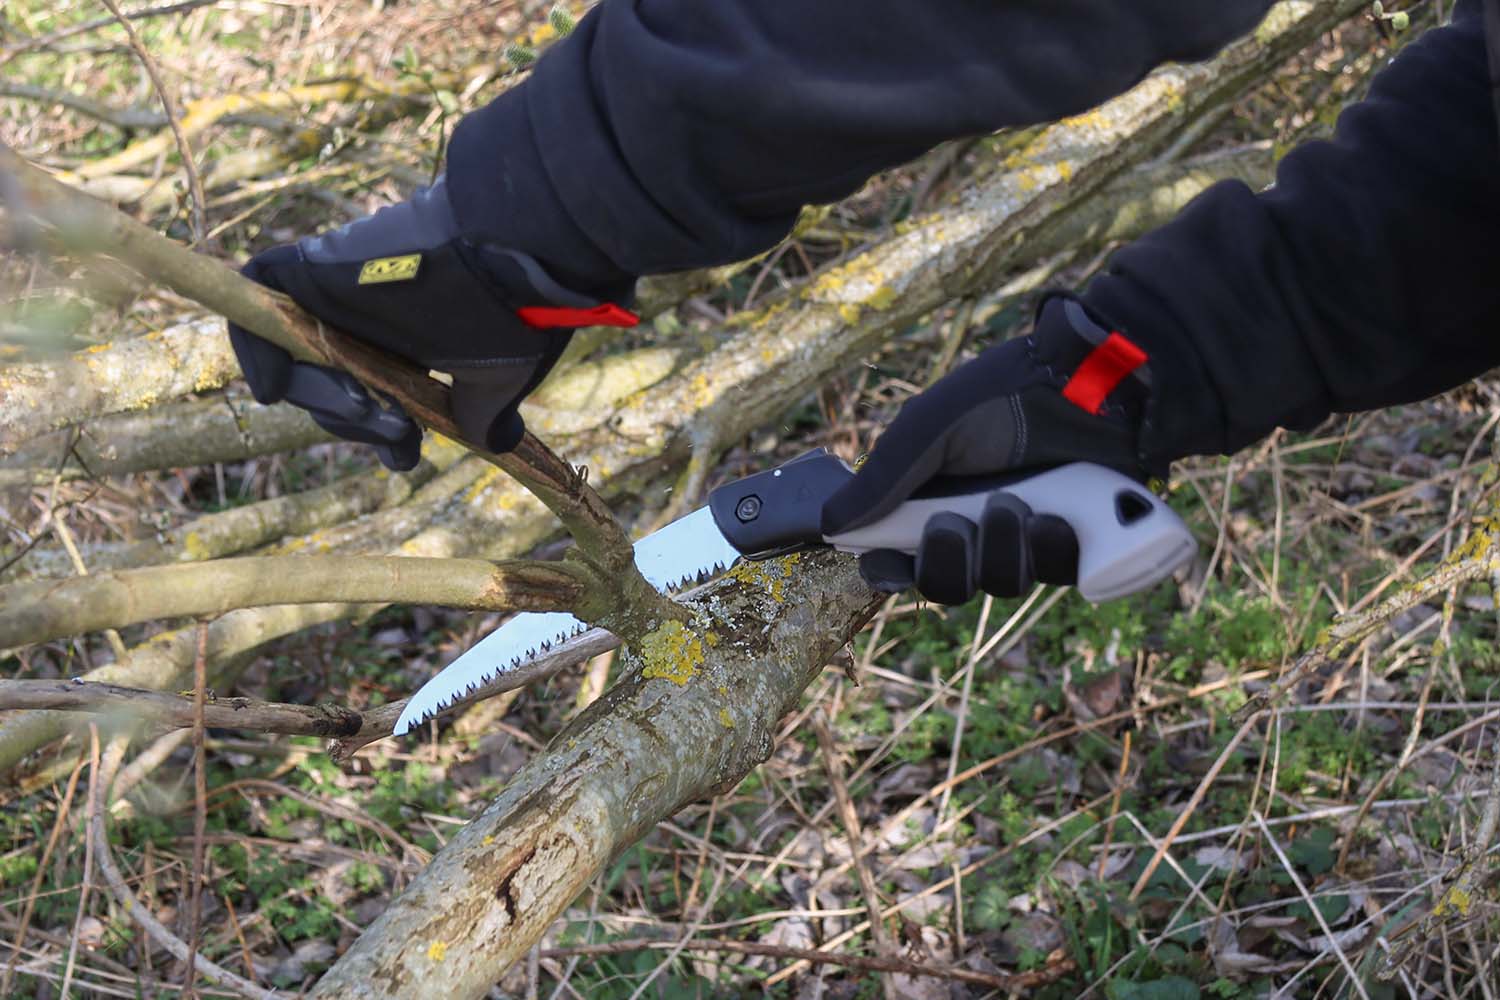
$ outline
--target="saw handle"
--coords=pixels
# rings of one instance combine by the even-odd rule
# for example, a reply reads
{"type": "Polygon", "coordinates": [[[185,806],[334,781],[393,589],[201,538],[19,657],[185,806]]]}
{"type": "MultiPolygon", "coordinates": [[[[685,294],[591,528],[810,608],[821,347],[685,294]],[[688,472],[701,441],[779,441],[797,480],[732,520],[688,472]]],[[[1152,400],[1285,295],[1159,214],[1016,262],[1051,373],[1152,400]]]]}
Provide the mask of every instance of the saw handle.
{"type": "Polygon", "coordinates": [[[890,548],[914,555],[929,517],[942,512],[955,513],[977,523],[991,495],[1002,490],[1023,500],[1035,513],[1060,516],[1076,534],[1079,548],[1078,589],[1088,601],[1106,601],[1145,589],[1168,576],[1192,558],[1197,544],[1177,514],[1139,483],[1107,468],[1087,463],[1074,463],[1027,475],[949,478],[933,481],[886,516],[866,526],[825,538],[819,532],[824,500],[854,475],[847,465],[820,448],[779,467],[718,487],[708,500],[716,525],[728,541],[749,559],[762,559],[822,544],[853,553],[890,548]]]}

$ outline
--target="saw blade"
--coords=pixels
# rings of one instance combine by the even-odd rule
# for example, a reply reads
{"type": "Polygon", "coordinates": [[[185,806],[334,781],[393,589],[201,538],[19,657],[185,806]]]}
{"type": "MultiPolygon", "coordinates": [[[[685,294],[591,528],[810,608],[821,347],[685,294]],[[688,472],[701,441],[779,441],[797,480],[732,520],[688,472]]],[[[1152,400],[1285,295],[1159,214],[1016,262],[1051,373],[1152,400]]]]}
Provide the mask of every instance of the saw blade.
{"type": "MultiPolygon", "coordinates": [[[[560,612],[528,612],[515,615],[428,680],[409,701],[395,723],[393,733],[400,736],[451,706],[456,701],[505,673],[515,670],[589,628],[571,614],[560,612]]],[[[740,555],[723,537],[714,522],[709,507],[702,507],[634,543],[634,563],[648,582],[661,592],[668,593],[698,584],[728,569],[740,555]]]]}

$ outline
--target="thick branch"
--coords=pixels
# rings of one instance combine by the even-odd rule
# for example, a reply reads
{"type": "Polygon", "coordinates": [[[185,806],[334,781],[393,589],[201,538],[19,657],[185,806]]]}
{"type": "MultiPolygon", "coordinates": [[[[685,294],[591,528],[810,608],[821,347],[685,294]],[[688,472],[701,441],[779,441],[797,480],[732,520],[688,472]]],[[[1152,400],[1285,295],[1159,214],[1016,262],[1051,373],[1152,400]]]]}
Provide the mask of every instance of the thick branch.
{"type": "Polygon", "coordinates": [[[163,331],[81,351],[57,361],[0,367],[0,456],[12,450],[31,437],[104,414],[150,407],[165,399],[220,388],[240,374],[218,319],[202,319],[178,324],[163,331]]]}
{"type": "Polygon", "coordinates": [[[370,556],[309,555],[231,559],[100,573],[63,580],[23,583],[0,589],[0,647],[17,646],[165,618],[222,614],[240,608],[333,602],[426,604],[477,611],[529,610],[534,612],[571,609],[582,591],[582,575],[571,563],[526,561],[496,562],[474,559],[434,559],[370,556]]]}
{"type": "Polygon", "coordinates": [[[627,665],[628,674],[551,742],[552,749],[523,768],[496,802],[460,832],[318,984],[314,997],[393,997],[413,994],[466,998],[484,994],[500,970],[521,956],[607,861],[681,806],[732,785],[769,756],[778,720],[795,708],[804,688],[880,603],[862,582],[852,559],[825,553],[750,565],[707,588],[692,604],[702,617],[691,631],[673,622],[649,635],[627,665]]]}
{"type": "MultiPolygon", "coordinates": [[[[118,475],[156,469],[201,466],[296,450],[333,439],[302,411],[289,405],[259,406],[247,396],[232,394],[176,403],[136,413],[116,414],[92,423],[73,443],[73,453],[62,472],[64,478],[118,475]]],[[[0,487],[50,483],[72,434],[66,431],[40,437],[0,462],[0,487]]]]}
{"type": "MultiPolygon", "coordinates": [[[[172,728],[191,728],[194,723],[193,698],[111,684],[66,680],[20,680],[0,679],[0,710],[39,709],[110,715],[172,728]]],[[[245,697],[212,698],[204,705],[204,724],[216,728],[234,728],[274,734],[314,736],[328,738],[348,737],[359,732],[364,719],[359,712],[339,706],[306,706],[260,702],[245,697]]]]}

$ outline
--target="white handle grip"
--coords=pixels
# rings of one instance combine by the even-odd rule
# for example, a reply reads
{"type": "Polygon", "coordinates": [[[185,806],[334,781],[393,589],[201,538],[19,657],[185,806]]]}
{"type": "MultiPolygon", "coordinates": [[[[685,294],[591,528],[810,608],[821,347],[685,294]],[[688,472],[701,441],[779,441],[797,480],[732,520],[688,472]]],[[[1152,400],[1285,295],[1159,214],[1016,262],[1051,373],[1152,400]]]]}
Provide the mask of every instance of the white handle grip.
{"type": "MultiPolygon", "coordinates": [[[[1073,530],[1079,543],[1078,591],[1091,602],[1106,601],[1143,590],[1169,576],[1193,557],[1197,544],[1184,523],[1167,505],[1138,483],[1110,469],[1089,463],[1075,463],[1054,468],[1003,487],[1003,491],[1020,498],[1036,513],[1060,516],[1073,530]]],[[[970,494],[909,500],[882,519],[864,527],[824,539],[841,551],[860,553],[875,549],[895,549],[914,555],[929,517],[945,510],[978,522],[992,490],[970,494]]]]}

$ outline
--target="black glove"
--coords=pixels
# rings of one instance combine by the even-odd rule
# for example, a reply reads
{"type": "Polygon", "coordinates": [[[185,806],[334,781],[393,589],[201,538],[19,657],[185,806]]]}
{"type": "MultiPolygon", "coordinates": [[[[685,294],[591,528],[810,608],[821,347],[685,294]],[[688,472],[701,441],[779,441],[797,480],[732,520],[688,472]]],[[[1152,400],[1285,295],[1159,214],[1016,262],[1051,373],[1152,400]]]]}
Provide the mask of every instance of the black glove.
{"type": "MultiPolygon", "coordinates": [[[[634,326],[638,318],[609,299],[629,299],[632,281],[586,295],[563,287],[533,258],[513,250],[463,238],[450,207],[444,178],[407,200],[338,229],[258,254],[242,270],[247,276],[290,297],[316,317],[349,334],[428,369],[451,374],[453,416],[467,439],[499,453],[516,447],[525,429],[516,408],[555,364],[577,326],[634,326]]],[[[348,373],[293,360],[286,351],[230,323],[231,342],[254,397],[263,404],[284,400],[307,410],[322,427],[339,437],[375,445],[383,463],[394,470],[411,469],[418,461],[421,430],[399,407],[378,402],[348,373]]]]}
{"type": "MultiPolygon", "coordinates": [[[[826,502],[821,516],[824,536],[855,529],[883,517],[935,476],[974,476],[1033,471],[1081,460],[1103,465],[1143,481],[1150,473],[1137,453],[1138,431],[1151,390],[1146,354],[1124,336],[1101,327],[1075,300],[1053,297],[1043,302],[1032,335],[992,347],[911,400],[885,431],[857,475],[826,502]]],[[[861,572],[873,588],[890,593],[913,587],[934,603],[962,604],[981,590],[1002,597],[1017,597],[1036,583],[1076,583],[1078,552],[1075,534],[1060,517],[1036,514],[1016,497],[1001,493],[992,498],[977,525],[953,513],[938,514],[927,522],[916,558],[889,549],[862,555],[861,572]]]]}

